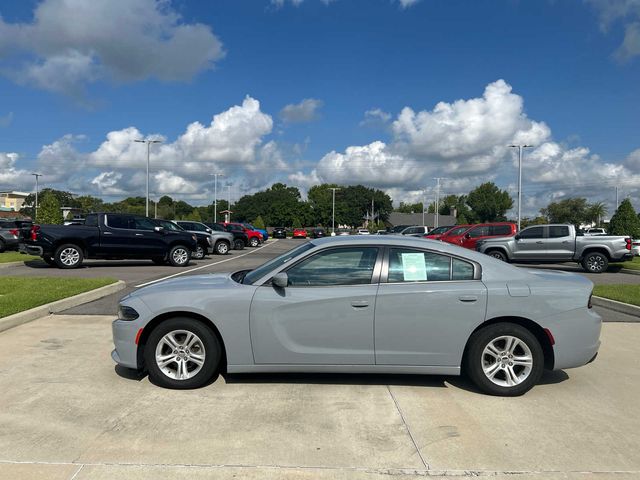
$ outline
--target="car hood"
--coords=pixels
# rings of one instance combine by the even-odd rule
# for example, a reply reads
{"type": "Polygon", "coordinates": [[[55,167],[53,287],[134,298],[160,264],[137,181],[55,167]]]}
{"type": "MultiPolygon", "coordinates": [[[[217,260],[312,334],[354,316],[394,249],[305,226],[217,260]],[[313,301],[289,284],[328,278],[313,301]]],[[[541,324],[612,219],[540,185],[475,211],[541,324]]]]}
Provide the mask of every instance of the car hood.
{"type": "Polygon", "coordinates": [[[239,284],[231,279],[231,273],[217,273],[213,274],[208,274],[188,276],[166,280],[144,287],[131,293],[132,297],[142,297],[166,292],[167,293],[179,291],[183,291],[208,290],[221,288],[238,286],[239,284]]]}

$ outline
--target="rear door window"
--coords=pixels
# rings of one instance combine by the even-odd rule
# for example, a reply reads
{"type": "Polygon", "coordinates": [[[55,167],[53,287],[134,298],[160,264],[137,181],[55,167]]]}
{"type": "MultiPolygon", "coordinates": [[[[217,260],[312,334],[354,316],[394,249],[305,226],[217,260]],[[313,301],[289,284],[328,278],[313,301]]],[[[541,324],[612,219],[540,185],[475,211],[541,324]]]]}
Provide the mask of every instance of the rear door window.
{"type": "Polygon", "coordinates": [[[479,226],[470,230],[469,234],[471,238],[476,238],[485,236],[489,236],[490,227],[488,226],[479,226]]]}
{"type": "Polygon", "coordinates": [[[492,225],[490,231],[490,235],[493,236],[500,236],[511,235],[512,231],[510,225],[492,225]]]}
{"type": "Polygon", "coordinates": [[[387,281],[389,283],[395,283],[425,281],[450,281],[451,257],[444,255],[429,252],[406,249],[398,249],[392,248],[389,253],[389,267],[387,281]]]}
{"type": "Polygon", "coordinates": [[[570,235],[568,226],[549,226],[549,238],[556,238],[565,237],[570,235]]]}
{"type": "Polygon", "coordinates": [[[123,229],[134,229],[135,227],[132,217],[124,215],[110,214],[105,217],[107,217],[107,225],[112,228],[123,229]]]}

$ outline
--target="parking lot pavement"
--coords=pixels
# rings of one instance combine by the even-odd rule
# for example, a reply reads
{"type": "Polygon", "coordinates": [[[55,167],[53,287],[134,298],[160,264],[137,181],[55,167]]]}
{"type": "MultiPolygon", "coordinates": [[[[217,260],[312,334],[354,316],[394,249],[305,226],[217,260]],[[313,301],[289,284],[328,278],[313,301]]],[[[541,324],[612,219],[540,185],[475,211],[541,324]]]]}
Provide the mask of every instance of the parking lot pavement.
{"type": "Polygon", "coordinates": [[[546,374],[541,385],[519,398],[488,397],[477,393],[466,380],[455,377],[284,374],[225,376],[206,388],[190,391],[172,391],[159,388],[128,370],[116,370],[109,356],[111,346],[110,316],[54,315],[0,333],[0,479],[59,478],[89,479],[146,478],[270,478],[347,479],[417,478],[437,474],[507,478],[529,479],[640,478],[640,416],[636,415],[640,386],[637,351],[640,335],[639,324],[607,323],[603,330],[603,345],[597,361],[582,368],[546,374]]]}
{"type": "Polygon", "coordinates": [[[587,273],[582,268],[582,267],[574,263],[562,263],[560,264],[530,265],[531,264],[518,264],[516,265],[522,268],[549,269],[558,270],[580,274],[590,279],[595,284],[640,284],[640,275],[620,272],[616,267],[610,267],[608,271],[600,274],[587,273]]]}

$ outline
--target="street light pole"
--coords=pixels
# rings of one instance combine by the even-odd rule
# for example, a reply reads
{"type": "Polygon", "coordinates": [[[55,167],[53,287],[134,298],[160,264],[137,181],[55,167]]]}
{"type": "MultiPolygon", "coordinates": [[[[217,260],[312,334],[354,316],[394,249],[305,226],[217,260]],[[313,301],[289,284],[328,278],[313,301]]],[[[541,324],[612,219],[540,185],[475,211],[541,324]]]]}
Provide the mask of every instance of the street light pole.
{"type": "Polygon", "coordinates": [[[422,194],[423,192],[422,199],[422,226],[425,226],[425,213],[426,193],[426,188],[424,188],[422,194]]]}
{"type": "Polygon", "coordinates": [[[332,236],[335,235],[335,194],[336,190],[340,190],[340,188],[334,187],[332,187],[328,188],[332,190],[332,236]]]}
{"type": "Polygon", "coordinates": [[[531,148],[534,146],[524,144],[526,145],[509,145],[510,148],[518,148],[519,159],[518,188],[518,203],[517,226],[519,232],[521,228],[521,215],[522,193],[522,168],[523,148],[531,148]]]}
{"type": "Polygon", "coordinates": [[[209,174],[214,177],[214,218],[213,223],[217,223],[217,180],[218,176],[224,176],[224,174],[220,173],[209,174]]]}
{"type": "Polygon", "coordinates": [[[439,225],[439,204],[440,184],[440,180],[443,180],[447,178],[445,177],[436,177],[433,179],[437,181],[436,192],[436,194],[434,222],[434,228],[437,228],[439,225]]]}
{"type": "Polygon", "coordinates": [[[32,173],[33,176],[35,176],[36,183],[35,202],[35,215],[34,222],[37,222],[38,203],[39,183],[38,178],[44,175],[37,173],[32,173]]]}
{"type": "Polygon", "coordinates": [[[147,147],[147,154],[146,177],[146,203],[145,216],[149,218],[149,182],[150,160],[150,145],[156,143],[161,143],[161,140],[137,140],[137,139],[133,142],[140,143],[146,143],[147,147]]]}
{"type": "MultiPolygon", "coordinates": [[[[228,209],[230,213],[231,211],[231,188],[232,184],[231,182],[227,182],[226,185],[228,189],[228,209]]],[[[229,212],[229,221],[231,221],[231,215],[229,212]]]]}

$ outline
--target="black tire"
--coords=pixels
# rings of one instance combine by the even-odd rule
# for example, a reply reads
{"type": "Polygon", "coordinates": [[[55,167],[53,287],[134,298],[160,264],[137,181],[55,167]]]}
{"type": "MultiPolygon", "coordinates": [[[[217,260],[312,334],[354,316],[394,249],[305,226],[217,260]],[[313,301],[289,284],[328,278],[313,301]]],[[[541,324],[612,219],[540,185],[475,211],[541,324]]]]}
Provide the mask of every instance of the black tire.
{"type": "Polygon", "coordinates": [[[76,245],[72,244],[63,244],[55,251],[53,259],[57,267],[63,269],[73,269],[81,266],[84,258],[82,249],[76,245]]]}
{"type": "Polygon", "coordinates": [[[234,241],[234,249],[237,250],[242,250],[245,248],[245,244],[243,240],[241,239],[237,239],[235,240],[234,241]]]}
{"type": "Polygon", "coordinates": [[[53,258],[49,257],[41,257],[44,262],[50,266],[56,266],[55,260],[53,258]]]}
{"type": "Polygon", "coordinates": [[[474,333],[469,340],[464,366],[465,371],[476,386],[483,392],[491,395],[502,396],[518,396],[525,393],[538,383],[544,371],[544,354],[538,339],[527,329],[519,325],[505,322],[490,325],[474,333]],[[522,344],[528,348],[531,355],[532,362],[527,373],[527,367],[513,363],[514,359],[506,349],[506,339],[501,341],[501,337],[511,337],[520,341],[512,351],[517,356],[529,356],[522,344]],[[485,348],[494,342],[499,355],[485,354],[485,348]],[[510,371],[520,383],[511,382],[511,386],[499,383],[507,383],[510,371]],[[484,368],[491,369],[491,365],[495,365],[492,381],[485,373],[484,368]],[[501,348],[505,348],[505,352],[501,352],[501,348]]]}
{"type": "Polygon", "coordinates": [[[0,240],[0,253],[4,252],[6,248],[6,246],[5,242],[1,239],[0,240]]]}
{"type": "Polygon", "coordinates": [[[151,259],[154,264],[159,265],[165,265],[167,262],[165,258],[163,257],[154,257],[151,259]]]}
{"type": "Polygon", "coordinates": [[[229,242],[225,241],[217,241],[214,247],[215,252],[220,255],[227,255],[230,249],[230,245],[229,242]]]}
{"type": "Polygon", "coordinates": [[[491,250],[487,252],[487,256],[488,255],[504,262],[508,262],[507,256],[500,250],[491,250]]]}
{"type": "Polygon", "coordinates": [[[206,254],[206,249],[201,246],[203,245],[198,244],[195,251],[193,253],[193,258],[197,260],[201,260],[205,258],[206,254]]]}
{"type": "Polygon", "coordinates": [[[249,246],[254,247],[255,247],[259,246],[260,242],[258,238],[256,237],[252,237],[249,241],[249,246]]]}
{"type": "MultiPolygon", "coordinates": [[[[199,388],[208,384],[219,370],[222,349],[216,335],[204,324],[191,318],[177,317],[162,321],[150,334],[144,348],[144,360],[151,381],[160,387],[175,389],[190,389],[199,388]],[[194,347],[198,346],[199,355],[204,353],[204,363],[200,369],[193,377],[184,379],[171,378],[177,373],[178,362],[172,361],[165,367],[167,373],[159,366],[156,360],[156,353],[159,343],[163,343],[159,352],[168,355],[176,353],[176,358],[187,358],[196,351],[194,347]],[[168,345],[161,341],[165,335],[178,331],[174,337],[183,350],[171,350],[168,345]],[[192,352],[185,345],[188,332],[194,335],[201,341],[192,345],[192,352]],[[199,347],[203,347],[203,352],[199,347]]],[[[187,360],[184,364],[187,368],[187,372],[193,373],[199,366],[191,360],[187,360]]]]}
{"type": "Polygon", "coordinates": [[[171,248],[169,252],[168,259],[170,265],[176,267],[183,267],[188,265],[190,261],[191,255],[190,249],[183,245],[176,245],[171,248]]]}
{"type": "Polygon", "coordinates": [[[589,273],[602,273],[606,271],[608,267],[609,261],[607,257],[604,253],[597,252],[588,253],[582,260],[581,264],[584,270],[589,273]]]}

